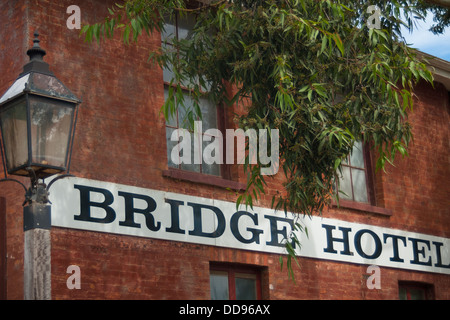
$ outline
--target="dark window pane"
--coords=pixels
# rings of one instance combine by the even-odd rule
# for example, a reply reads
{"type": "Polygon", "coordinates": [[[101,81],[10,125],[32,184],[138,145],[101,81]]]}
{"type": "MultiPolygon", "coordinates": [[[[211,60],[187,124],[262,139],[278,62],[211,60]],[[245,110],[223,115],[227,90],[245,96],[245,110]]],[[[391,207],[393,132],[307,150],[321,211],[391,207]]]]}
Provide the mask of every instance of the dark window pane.
{"type": "Polygon", "coordinates": [[[165,17],[165,23],[163,27],[163,29],[161,33],[161,37],[163,41],[169,41],[173,38],[176,37],[176,24],[174,20],[169,18],[170,17],[165,17]]]}
{"type": "MultiPolygon", "coordinates": [[[[177,112],[173,113],[175,114],[169,114],[169,119],[166,119],[166,126],[177,127],[178,125],[177,116],[177,112]]],[[[167,87],[165,87],[164,93],[165,101],[167,101],[169,95],[169,91],[167,87]]]]}
{"type": "Polygon", "coordinates": [[[351,180],[350,173],[350,168],[348,167],[343,166],[342,169],[342,176],[340,176],[339,184],[339,191],[340,189],[339,197],[346,200],[352,200],[353,197],[352,192],[351,180]]]}
{"type": "Polygon", "coordinates": [[[187,15],[183,17],[178,17],[178,39],[183,39],[190,38],[193,29],[195,25],[195,20],[194,15],[187,15]]]}
{"type": "Polygon", "coordinates": [[[236,274],[235,280],[236,292],[236,299],[239,300],[256,300],[256,275],[255,275],[236,274]]]}
{"type": "MultiPolygon", "coordinates": [[[[174,128],[183,128],[191,131],[191,146],[190,163],[182,163],[178,165],[173,162],[170,157],[174,146],[179,142],[172,142],[169,135],[174,131],[167,129],[166,131],[168,162],[169,167],[179,168],[183,170],[220,176],[220,164],[211,162],[205,163],[202,150],[205,146],[202,134],[194,134],[194,124],[189,120],[201,121],[195,117],[194,107],[195,103],[192,97],[192,90],[193,84],[189,83],[184,83],[182,80],[181,85],[183,87],[182,97],[178,97],[176,102],[177,106],[177,111],[166,120],[166,126],[174,128]],[[194,137],[198,146],[197,150],[194,149],[194,137]]],[[[170,47],[171,45],[166,42],[168,37],[177,35],[179,39],[188,38],[195,23],[195,19],[194,15],[188,15],[182,18],[178,16],[173,20],[166,20],[165,30],[162,34],[163,46],[170,47]]],[[[202,114],[202,133],[209,129],[218,129],[217,116],[217,110],[216,105],[205,96],[200,98],[198,102],[198,106],[202,114]]],[[[163,79],[165,83],[165,89],[164,93],[166,102],[169,95],[169,87],[168,83],[174,78],[174,74],[169,67],[163,69],[163,79]]],[[[179,153],[182,157],[184,149],[179,153]]],[[[198,79],[193,81],[199,83],[198,79]]]]}
{"type": "Polygon", "coordinates": [[[201,98],[199,99],[200,105],[200,107],[202,115],[202,128],[203,132],[209,129],[213,128],[213,129],[218,127],[217,124],[217,109],[213,102],[205,98],[201,98]]]}
{"type": "Polygon", "coordinates": [[[365,203],[369,203],[368,189],[364,159],[363,146],[361,141],[356,141],[351,153],[342,164],[341,172],[338,172],[339,178],[339,195],[341,199],[365,203]]]}
{"type": "Polygon", "coordinates": [[[367,191],[366,177],[365,172],[364,170],[354,169],[352,167],[352,177],[353,187],[354,197],[354,201],[361,202],[368,202],[367,191]]]}
{"type": "Polygon", "coordinates": [[[210,275],[210,285],[211,299],[214,300],[229,300],[228,277],[227,272],[212,271],[210,275]]]}
{"type": "Polygon", "coordinates": [[[413,288],[409,289],[410,296],[410,300],[425,300],[425,293],[423,289],[419,288],[413,288]]]}
{"type": "Polygon", "coordinates": [[[357,141],[354,145],[352,151],[350,155],[350,160],[351,166],[360,168],[364,168],[364,160],[362,143],[361,141],[357,141]]]}
{"type": "MultiPolygon", "coordinates": [[[[199,135],[195,134],[191,132],[188,132],[190,137],[191,146],[190,155],[190,163],[181,163],[179,167],[183,170],[195,172],[200,172],[200,164],[195,164],[194,161],[195,160],[194,156],[196,152],[198,153],[198,157],[200,157],[201,148],[201,144],[199,144],[197,150],[196,149],[194,143],[194,139],[200,140],[199,139],[199,135]]],[[[182,150],[182,157],[184,152],[189,152],[189,150],[182,150]]]]}
{"type": "Polygon", "coordinates": [[[426,300],[433,299],[433,286],[431,285],[420,283],[408,283],[404,284],[399,284],[399,300],[426,300]]]}
{"type": "Polygon", "coordinates": [[[407,292],[405,288],[401,287],[399,289],[399,299],[402,300],[407,300],[407,292]]]}

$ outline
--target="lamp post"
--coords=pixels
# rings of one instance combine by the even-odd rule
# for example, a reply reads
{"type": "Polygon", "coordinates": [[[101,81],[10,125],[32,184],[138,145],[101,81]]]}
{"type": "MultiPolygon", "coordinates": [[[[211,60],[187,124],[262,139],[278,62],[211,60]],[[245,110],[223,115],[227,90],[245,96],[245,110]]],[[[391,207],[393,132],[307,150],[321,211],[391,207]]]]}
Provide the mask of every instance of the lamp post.
{"type": "Polygon", "coordinates": [[[0,181],[17,181],[26,189],[24,208],[24,299],[51,299],[51,278],[50,249],[51,209],[48,198],[48,188],[54,180],[47,186],[43,179],[65,171],[69,173],[71,153],[76,123],[77,107],[81,101],[49,70],[49,65],[42,60],[46,52],[39,45],[39,34],[35,32],[34,45],[27,51],[30,61],[23,67],[23,71],[12,85],[0,99],[0,125],[1,141],[0,146],[5,178],[0,181]],[[30,178],[31,184],[28,189],[19,180],[8,178],[8,174],[30,178]]]}

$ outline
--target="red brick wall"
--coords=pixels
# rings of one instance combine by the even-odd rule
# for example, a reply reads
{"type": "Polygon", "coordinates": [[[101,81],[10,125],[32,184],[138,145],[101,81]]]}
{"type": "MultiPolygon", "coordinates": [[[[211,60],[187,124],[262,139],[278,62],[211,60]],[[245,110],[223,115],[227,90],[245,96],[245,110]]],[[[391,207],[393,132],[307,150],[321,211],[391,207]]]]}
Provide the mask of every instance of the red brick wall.
{"type": "Polygon", "coordinates": [[[385,204],[393,209],[394,214],[391,220],[391,225],[396,228],[401,227],[413,231],[449,237],[450,227],[450,206],[449,197],[450,191],[448,182],[450,175],[450,151],[449,138],[450,110],[449,93],[442,84],[436,83],[434,91],[429,85],[422,83],[415,88],[416,99],[413,111],[409,117],[413,127],[414,141],[408,151],[409,157],[403,159],[399,156],[395,162],[395,168],[391,166],[387,169],[387,173],[383,178],[385,204]]]}
{"type": "Polygon", "coordinates": [[[6,280],[7,272],[7,264],[6,259],[7,255],[6,238],[6,199],[0,196],[0,300],[4,300],[7,296],[7,292],[6,288],[7,284],[6,280]]]}
{"type": "MultiPolygon", "coordinates": [[[[29,60],[25,53],[29,43],[29,35],[27,26],[29,21],[29,9],[26,5],[25,1],[0,1],[0,20],[2,24],[0,31],[0,72],[1,76],[0,85],[0,91],[2,95],[14,81],[22,71],[23,65],[29,60]]],[[[21,205],[24,199],[24,193],[23,189],[20,185],[9,182],[4,182],[0,184],[0,195],[6,199],[6,233],[7,253],[6,257],[7,265],[7,297],[14,299],[23,299],[23,225],[21,205]]],[[[1,169],[1,178],[4,178],[2,164],[1,169]]]]}
{"type": "MultiPolygon", "coordinates": [[[[115,1],[77,0],[52,1],[30,0],[26,1],[1,1],[0,6],[0,21],[7,21],[0,30],[0,74],[0,93],[4,92],[16,78],[27,59],[25,52],[31,45],[31,34],[37,27],[41,35],[41,45],[47,52],[45,59],[58,78],[83,100],[80,108],[72,161],[71,172],[79,177],[211,198],[235,201],[235,195],[222,188],[177,181],[163,176],[162,171],[167,169],[166,145],[164,120],[159,111],[164,99],[163,92],[162,71],[147,62],[148,52],[161,44],[159,34],[141,38],[138,44],[124,45],[118,35],[111,41],[88,45],[79,36],[79,31],[66,29],[66,8],[74,3],[80,7],[83,22],[94,23],[106,15],[108,6],[115,1]]],[[[279,255],[158,240],[59,228],[52,228],[52,297],[56,299],[209,299],[209,261],[220,261],[253,265],[262,267],[263,299],[396,299],[398,295],[398,280],[424,281],[434,285],[436,299],[450,299],[450,276],[385,268],[381,268],[381,290],[370,290],[365,286],[367,266],[304,258],[300,258],[301,270],[296,269],[296,283],[288,280],[286,270],[280,271],[279,255]],[[69,290],[65,283],[70,275],[66,273],[68,265],[79,265],[81,272],[81,290],[69,290]]],[[[348,209],[331,209],[323,216],[350,221],[450,237],[448,186],[445,182],[450,180],[448,134],[449,112],[449,99],[447,91],[440,84],[434,89],[426,85],[418,85],[416,92],[418,99],[410,118],[415,138],[406,159],[396,158],[395,166],[376,174],[378,201],[393,211],[391,217],[348,209]]],[[[23,246],[22,213],[23,189],[15,183],[0,183],[0,196],[7,198],[7,294],[9,299],[21,299],[23,295],[23,246]]],[[[272,193],[279,189],[278,178],[270,183],[272,193]]],[[[271,193],[258,205],[270,206],[271,193]]]]}

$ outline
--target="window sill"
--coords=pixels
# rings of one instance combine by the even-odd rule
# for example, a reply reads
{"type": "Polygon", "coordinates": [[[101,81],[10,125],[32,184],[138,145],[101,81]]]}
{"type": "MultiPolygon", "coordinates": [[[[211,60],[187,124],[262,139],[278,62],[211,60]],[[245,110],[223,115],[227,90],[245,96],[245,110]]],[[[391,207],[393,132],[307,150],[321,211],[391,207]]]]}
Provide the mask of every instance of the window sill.
{"type": "Polygon", "coordinates": [[[369,204],[356,202],[352,201],[344,200],[340,199],[342,200],[339,200],[339,205],[335,202],[337,201],[332,200],[332,206],[337,208],[341,208],[352,209],[365,212],[377,214],[390,217],[391,215],[392,217],[392,210],[380,207],[374,206],[369,204]]]}
{"type": "Polygon", "coordinates": [[[198,183],[236,190],[238,191],[245,190],[245,184],[235,181],[224,179],[223,178],[211,175],[192,172],[182,170],[178,169],[169,168],[168,170],[163,170],[163,176],[175,179],[198,183]]]}

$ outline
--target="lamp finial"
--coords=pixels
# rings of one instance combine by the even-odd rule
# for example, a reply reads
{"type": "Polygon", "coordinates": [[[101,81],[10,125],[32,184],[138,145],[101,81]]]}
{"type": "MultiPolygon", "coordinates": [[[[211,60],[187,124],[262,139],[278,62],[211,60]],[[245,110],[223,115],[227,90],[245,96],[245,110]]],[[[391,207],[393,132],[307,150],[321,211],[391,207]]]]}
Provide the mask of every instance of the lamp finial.
{"type": "Polygon", "coordinates": [[[46,51],[41,48],[39,44],[40,42],[39,38],[39,34],[37,30],[34,32],[33,47],[31,48],[27,51],[27,55],[30,57],[30,61],[33,60],[43,60],[43,58],[46,54],[46,51]]]}

